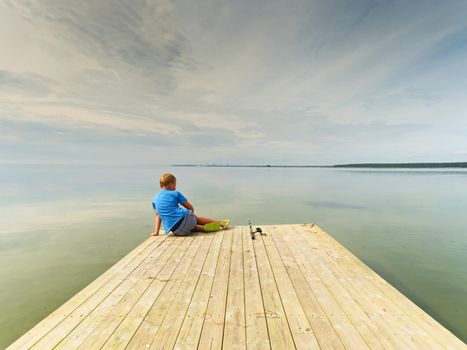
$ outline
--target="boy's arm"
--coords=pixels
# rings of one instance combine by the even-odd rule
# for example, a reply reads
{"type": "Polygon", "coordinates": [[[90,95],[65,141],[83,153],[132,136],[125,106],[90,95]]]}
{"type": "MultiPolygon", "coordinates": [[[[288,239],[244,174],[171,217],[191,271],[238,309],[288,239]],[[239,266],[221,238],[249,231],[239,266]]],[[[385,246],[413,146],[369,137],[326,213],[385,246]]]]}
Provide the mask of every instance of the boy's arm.
{"type": "Polygon", "coordinates": [[[187,200],[186,202],[181,204],[181,205],[190,210],[193,212],[194,212],[194,208],[187,200]]]}
{"type": "Polygon", "coordinates": [[[161,223],[161,219],[158,214],[157,211],[154,211],[155,216],[154,231],[150,233],[150,236],[158,236],[159,234],[161,223]]]}

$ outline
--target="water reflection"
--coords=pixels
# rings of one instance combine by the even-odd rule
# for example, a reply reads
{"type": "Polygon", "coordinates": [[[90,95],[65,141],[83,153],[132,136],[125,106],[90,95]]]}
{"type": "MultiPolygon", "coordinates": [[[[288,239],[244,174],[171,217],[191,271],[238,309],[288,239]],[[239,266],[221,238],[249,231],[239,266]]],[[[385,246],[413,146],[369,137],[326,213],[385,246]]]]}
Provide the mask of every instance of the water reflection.
{"type": "Polygon", "coordinates": [[[465,215],[467,205],[467,172],[455,170],[443,171],[372,170],[261,168],[209,168],[113,167],[18,166],[4,169],[0,172],[0,275],[3,284],[0,290],[0,348],[12,341],[86,285],[143,240],[152,229],[151,199],[158,186],[157,177],[164,172],[173,172],[178,178],[178,187],[195,207],[197,214],[221,218],[230,216],[233,225],[247,225],[249,218],[254,225],[290,223],[317,223],[395,286],[466,341],[467,335],[467,302],[467,222],[465,215]]]}

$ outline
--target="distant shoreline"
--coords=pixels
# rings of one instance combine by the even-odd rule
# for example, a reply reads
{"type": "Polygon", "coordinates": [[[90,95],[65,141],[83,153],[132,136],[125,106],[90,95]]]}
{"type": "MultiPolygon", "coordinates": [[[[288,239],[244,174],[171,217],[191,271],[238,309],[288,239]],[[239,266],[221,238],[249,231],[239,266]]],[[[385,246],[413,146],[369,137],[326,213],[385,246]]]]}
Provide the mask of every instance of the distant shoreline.
{"type": "Polygon", "coordinates": [[[467,168],[467,162],[454,162],[432,163],[365,163],[347,164],[325,165],[252,165],[213,164],[173,164],[174,167],[210,167],[233,168],[382,168],[405,169],[422,169],[445,168],[467,168]]]}

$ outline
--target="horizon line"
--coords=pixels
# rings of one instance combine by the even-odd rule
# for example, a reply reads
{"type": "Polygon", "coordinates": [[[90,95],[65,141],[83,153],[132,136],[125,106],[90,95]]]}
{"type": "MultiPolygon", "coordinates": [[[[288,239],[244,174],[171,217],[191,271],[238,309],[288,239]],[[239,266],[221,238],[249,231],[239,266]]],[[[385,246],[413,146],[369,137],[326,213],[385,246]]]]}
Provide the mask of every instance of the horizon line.
{"type": "Polygon", "coordinates": [[[272,164],[215,164],[217,163],[209,164],[173,164],[170,166],[179,167],[243,167],[258,168],[258,167],[265,168],[328,168],[351,167],[396,168],[447,168],[451,167],[460,168],[467,168],[467,162],[414,162],[410,163],[406,162],[404,163],[351,163],[327,165],[300,165],[294,164],[290,165],[272,164]]]}

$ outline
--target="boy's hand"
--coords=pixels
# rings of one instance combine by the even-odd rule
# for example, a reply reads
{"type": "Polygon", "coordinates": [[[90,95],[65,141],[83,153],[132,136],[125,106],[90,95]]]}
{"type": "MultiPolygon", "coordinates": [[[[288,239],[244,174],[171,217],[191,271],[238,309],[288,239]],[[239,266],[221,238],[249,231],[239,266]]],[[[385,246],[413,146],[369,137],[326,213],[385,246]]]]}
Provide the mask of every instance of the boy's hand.
{"type": "Polygon", "coordinates": [[[151,237],[152,236],[158,236],[159,234],[159,232],[154,232],[156,231],[152,232],[148,235],[151,237]]]}

